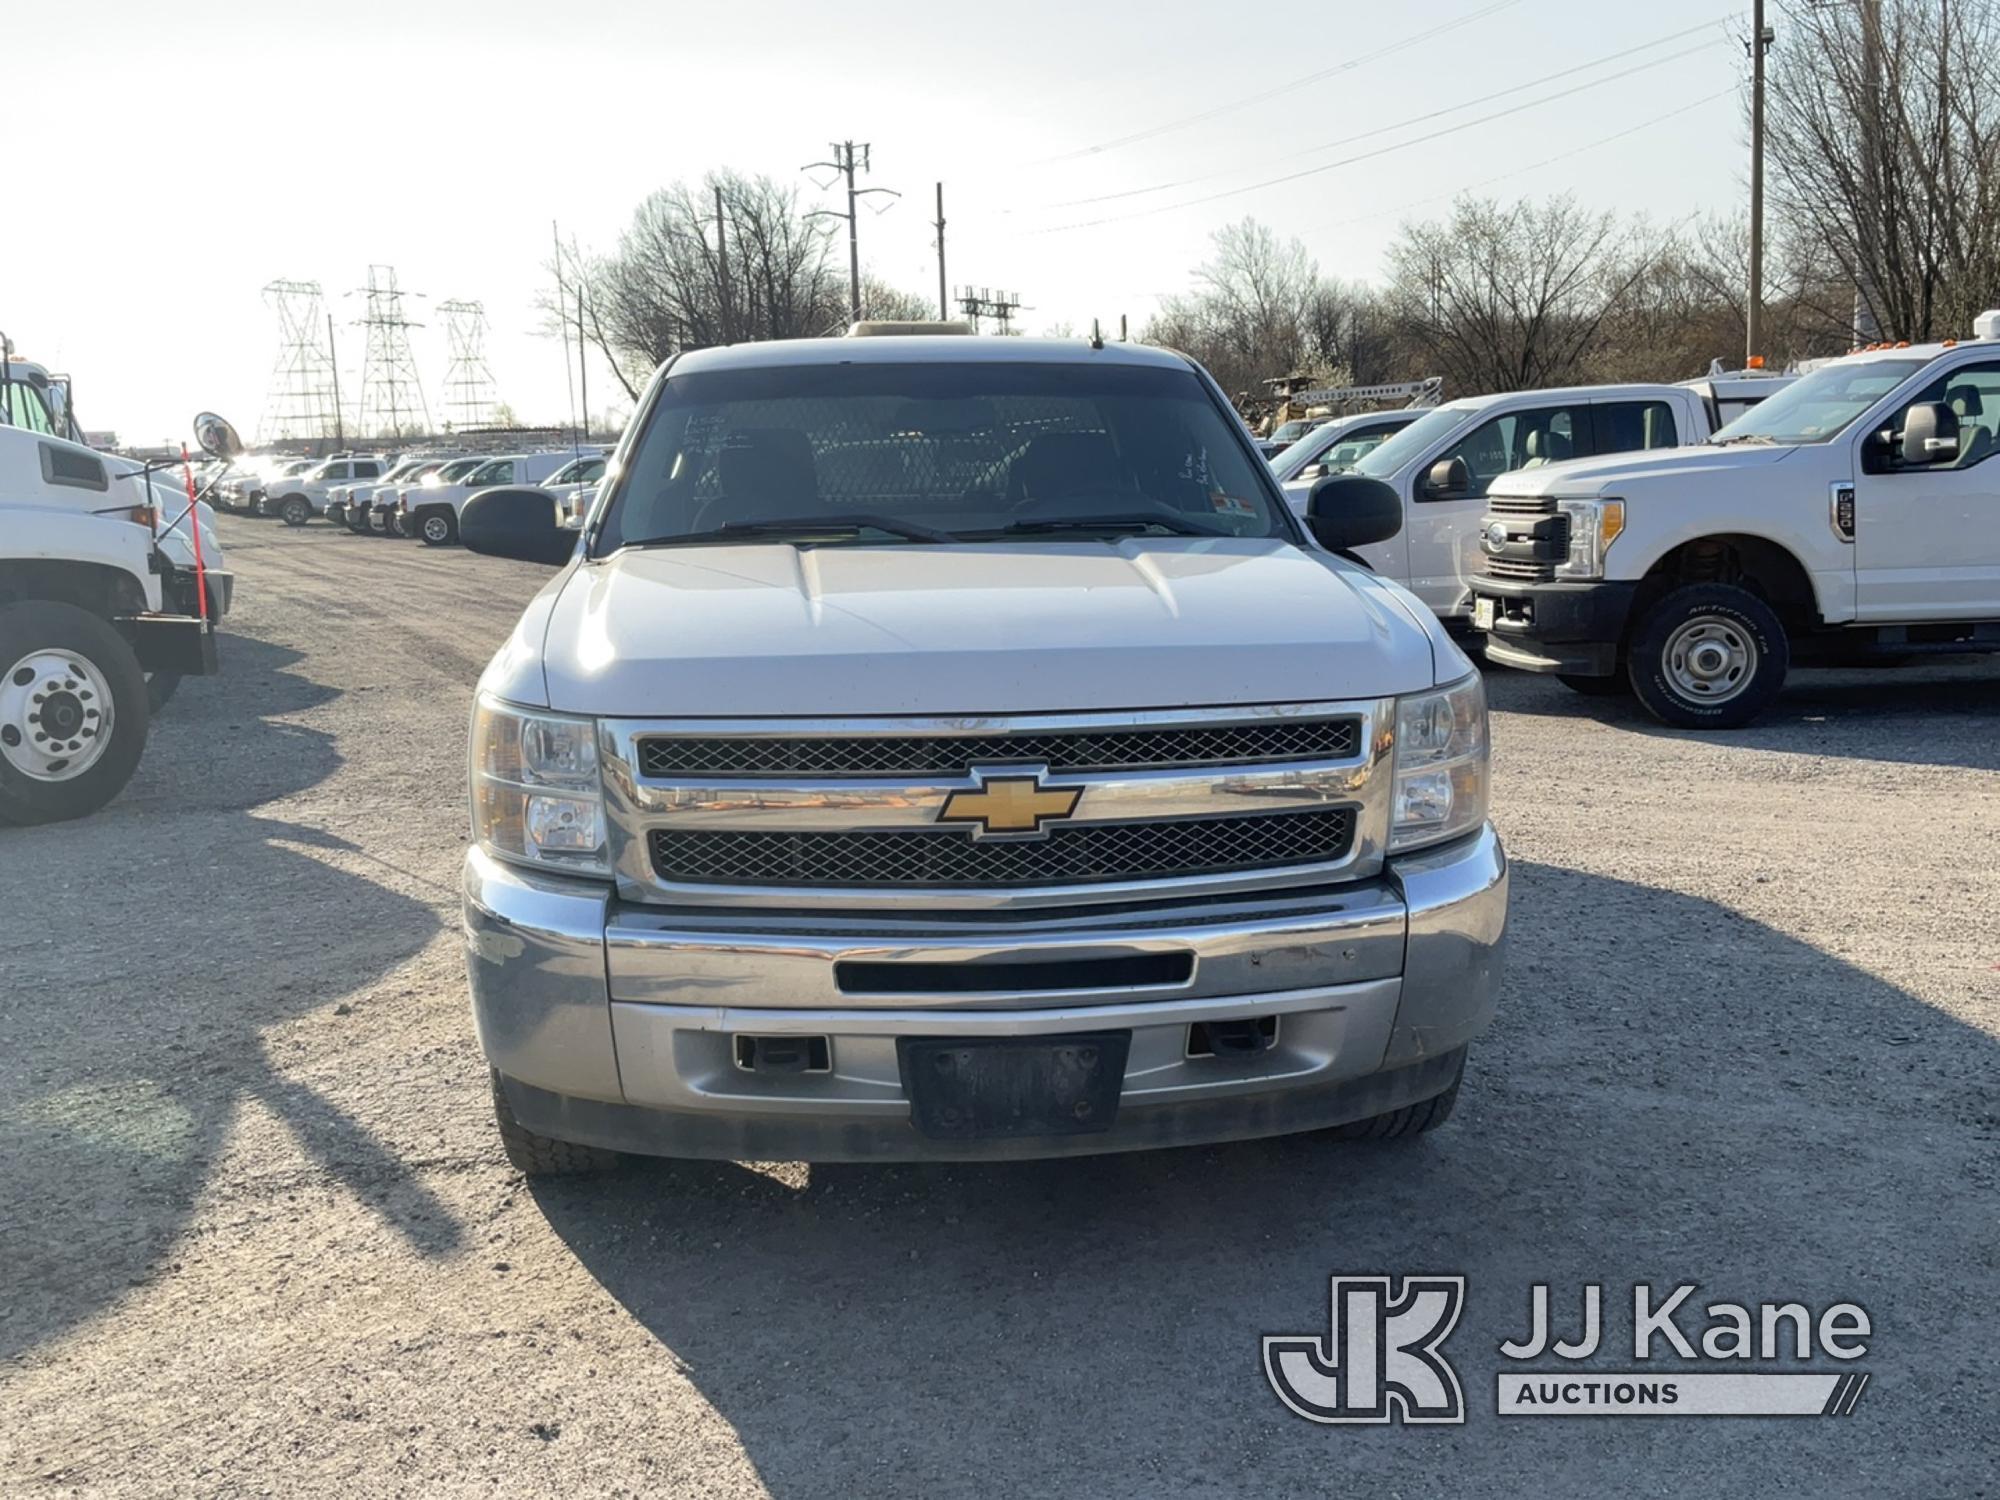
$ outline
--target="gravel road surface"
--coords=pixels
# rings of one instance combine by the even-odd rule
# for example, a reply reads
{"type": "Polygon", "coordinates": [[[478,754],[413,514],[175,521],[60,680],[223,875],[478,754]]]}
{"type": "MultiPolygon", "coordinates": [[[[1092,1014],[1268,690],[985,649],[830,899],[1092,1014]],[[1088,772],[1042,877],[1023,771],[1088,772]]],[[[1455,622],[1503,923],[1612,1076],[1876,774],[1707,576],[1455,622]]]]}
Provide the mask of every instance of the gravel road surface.
{"type": "Polygon", "coordinates": [[[1992,1495],[2000,1467],[2000,1363],[1992,1356],[2000,1193],[2000,665],[1977,660],[1891,674],[1803,674],[1765,724],[1725,738],[1685,737],[1545,680],[1495,673],[1496,817],[1517,865],[1507,994],[1450,1126],[1413,1144],[1347,1148],[1314,1138],[1069,1162],[962,1168],[645,1163],[608,1180],[530,1187],[499,1156],[465,1001],[455,879],[464,841],[463,742],[472,682],[545,572],[452,551],[225,517],[242,603],[222,634],[223,675],[182,686],[127,793],[88,822],[0,833],[0,1488],[22,1495],[1438,1495],[1992,1495]],[[1629,1287],[1641,1279],[1710,1300],[1860,1301],[1873,1317],[1867,1396],[1846,1419],[1528,1421],[1494,1415],[1499,1341],[1525,1331],[1530,1284],[1551,1283],[1565,1328],[1587,1281],[1606,1286],[1606,1368],[1629,1368],[1629,1287]],[[1325,1333],[1332,1272],[1464,1274],[1469,1302],[1447,1348],[1466,1386],[1463,1427],[1315,1427],[1282,1410],[1260,1372],[1261,1333],[1325,1333]]]}

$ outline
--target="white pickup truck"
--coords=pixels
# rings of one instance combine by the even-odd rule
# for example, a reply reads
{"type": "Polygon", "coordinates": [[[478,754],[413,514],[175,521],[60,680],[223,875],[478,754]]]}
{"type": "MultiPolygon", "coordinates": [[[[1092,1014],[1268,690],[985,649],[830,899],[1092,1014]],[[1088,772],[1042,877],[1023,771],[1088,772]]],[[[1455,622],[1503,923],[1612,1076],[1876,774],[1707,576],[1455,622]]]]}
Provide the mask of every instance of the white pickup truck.
{"type": "MultiPolygon", "coordinates": [[[[1434,407],[1365,454],[1339,480],[1341,492],[1354,496],[1385,485],[1404,506],[1405,524],[1399,533],[1358,553],[1377,573],[1405,584],[1440,616],[1461,627],[1471,625],[1471,578],[1481,562],[1480,537],[1487,493],[1502,474],[1534,470],[1591,455],[1674,447],[1703,440],[1719,425],[1712,399],[1699,382],[1676,385],[1627,384],[1546,389],[1464,398],[1434,407]]],[[[1300,511],[1322,479],[1301,479],[1285,486],[1289,503],[1300,511]]],[[[1760,377],[1770,389],[1781,388],[1789,377],[1760,377]]]]}
{"type": "Polygon", "coordinates": [[[1633,691],[1651,714],[1676,727],[1723,728],[1746,724],[1774,701],[1792,664],[1856,664],[2000,649],[2000,310],[1980,315],[1971,340],[1871,348],[1825,363],[1722,428],[1706,445],[1511,474],[1493,486],[1481,532],[1483,561],[1471,584],[1490,659],[1530,671],[1555,673],[1583,692],[1633,691]]]}
{"type": "MultiPolygon", "coordinates": [[[[207,622],[195,614],[196,581],[175,559],[192,546],[184,493],[172,515],[160,514],[175,498],[165,483],[149,483],[140,467],[95,452],[71,436],[65,412],[49,402],[46,372],[31,364],[0,358],[0,823],[44,823],[82,816],[106,804],[126,784],[141,758],[154,702],[183,675],[217,670],[212,620],[227,607],[230,580],[208,526],[202,526],[209,610],[207,622]]],[[[226,458],[241,448],[228,424],[206,415],[196,421],[204,450],[226,458]]]]}
{"type": "Polygon", "coordinates": [[[465,504],[462,536],[472,550],[561,565],[481,678],[471,736],[473,844],[464,867],[464,918],[474,1013],[509,1159],[531,1174],[605,1165],[620,1151],[742,1159],[986,1158],[1132,1149],[1330,1128],[1363,1138],[1411,1135],[1442,1122],[1497,994],[1507,902],[1507,865],[1487,817],[1487,729],[1481,677],[1418,600],[1342,555],[1396,528],[1395,504],[1293,512],[1221,390],[1185,357],[1135,344],[965,337],[853,337],[716,348],[678,356],[653,377],[582,531],[563,527],[540,489],[490,489],[465,504]]]}
{"type": "Polygon", "coordinates": [[[315,516],[323,513],[334,490],[357,483],[378,481],[392,465],[393,460],[371,455],[341,455],[327,459],[304,472],[268,481],[262,513],[278,515],[290,527],[304,526],[315,516]]]}
{"type": "Polygon", "coordinates": [[[400,533],[415,536],[431,546],[449,546],[458,540],[460,514],[470,496],[481,490],[497,487],[537,485],[568,465],[578,455],[572,450],[499,456],[487,460],[454,483],[405,491],[400,533]]]}

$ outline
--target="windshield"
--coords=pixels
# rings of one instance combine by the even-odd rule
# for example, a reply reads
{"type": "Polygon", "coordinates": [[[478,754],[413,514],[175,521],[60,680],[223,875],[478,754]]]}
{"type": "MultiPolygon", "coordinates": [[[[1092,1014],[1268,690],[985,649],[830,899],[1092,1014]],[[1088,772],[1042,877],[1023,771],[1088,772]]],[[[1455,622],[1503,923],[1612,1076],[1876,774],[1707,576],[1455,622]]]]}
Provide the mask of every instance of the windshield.
{"type": "Polygon", "coordinates": [[[1373,478],[1387,479],[1407,462],[1450,435],[1478,412],[1478,407],[1447,406],[1433,409],[1364,455],[1354,466],[1354,472],[1373,478]]]}
{"type": "Polygon", "coordinates": [[[426,478],[434,478],[443,483],[455,482],[476,468],[482,460],[475,458],[453,460],[426,478]]]}
{"type": "Polygon", "coordinates": [[[1282,442],[1288,444],[1309,433],[1316,427],[1323,424],[1324,419],[1293,419],[1282,424],[1270,434],[1268,441],[1282,442]]]}
{"type": "Polygon", "coordinates": [[[891,537],[976,541],[1035,532],[1075,535],[1157,532],[1242,537],[1293,537],[1269,474],[1192,371],[1116,364],[963,363],[806,365],[697,373],[667,379],[600,522],[599,555],[629,544],[719,539],[723,528],[753,528],[767,538],[879,542],[891,537]]]}
{"type": "Polygon", "coordinates": [[[601,477],[605,462],[601,457],[586,457],[572,460],[545,482],[551,485],[571,483],[581,483],[601,477]]]}
{"type": "Polygon", "coordinates": [[[45,433],[58,433],[60,428],[54,415],[45,402],[42,392],[33,385],[16,376],[0,386],[0,425],[9,425],[45,433]]]}
{"type": "Polygon", "coordinates": [[[1709,440],[1714,444],[1737,441],[1799,444],[1826,443],[1926,363],[1919,359],[1839,363],[1826,366],[1779,390],[1726,425],[1709,440]]]}

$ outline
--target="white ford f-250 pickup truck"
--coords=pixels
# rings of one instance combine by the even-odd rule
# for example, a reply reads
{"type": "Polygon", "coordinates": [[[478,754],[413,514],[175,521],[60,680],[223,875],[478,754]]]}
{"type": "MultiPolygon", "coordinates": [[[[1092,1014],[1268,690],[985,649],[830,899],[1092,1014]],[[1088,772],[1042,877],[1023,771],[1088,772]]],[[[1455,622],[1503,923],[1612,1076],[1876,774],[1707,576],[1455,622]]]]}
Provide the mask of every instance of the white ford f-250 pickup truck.
{"type": "Polygon", "coordinates": [[[466,501],[462,537],[474,551],[561,564],[480,680],[469,756],[474,840],[463,870],[470,992],[509,1158],[529,1173],[602,1165],[624,1152],[744,1159],[982,1158],[1129,1149],[1334,1127],[1358,1136],[1410,1135],[1443,1121],[1499,987],[1508,870],[1487,816],[1487,726],[1481,679],[1429,610],[1342,555],[1400,524],[1395,500],[1297,518],[1215,383],[1184,357],[1135,345],[961,337],[854,337],[690,352],[654,375],[582,530],[562,527],[544,491],[496,488],[466,501]]]}
{"type": "MultiPolygon", "coordinates": [[[[1471,624],[1470,579],[1481,563],[1480,537],[1487,493],[1504,474],[1537,470],[1585,456],[1674,447],[1703,440],[1719,425],[1713,379],[1678,385],[1600,385],[1507,392],[1460,399],[1431,409],[1363,455],[1346,472],[1345,485],[1356,491],[1381,483],[1395,491],[1405,508],[1405,524],[1398,533],[1358,552],[1376,573],[1403,583],[1442,617],[1461,627],[1471,624]]],[[[1295,510],[1302,510],[1315,479],[1286,484],[1287,497],[1295,510]]],[[[1769,375],[1750,383],[1769,389],[1782,388],[1788,377],[1769,375]]]]}
{"type": "Polygon", "coordinates": [[[1585,693],[1631,689],[1656,718],[1680,727],[1723,728],[1746,724],[1776,699],[1790,664],[1844,665],[2000,649],[2000,310],[1980,315],[1972,341],[1877,347],[1832,360],[1745,412],[1704,445],[1510,474],[1493,485],[1482,529],[1483,562],[1472,582],[1477,626],[1488,631],[1487,656],[1506,665],[1555,674],[1585,693]]]}

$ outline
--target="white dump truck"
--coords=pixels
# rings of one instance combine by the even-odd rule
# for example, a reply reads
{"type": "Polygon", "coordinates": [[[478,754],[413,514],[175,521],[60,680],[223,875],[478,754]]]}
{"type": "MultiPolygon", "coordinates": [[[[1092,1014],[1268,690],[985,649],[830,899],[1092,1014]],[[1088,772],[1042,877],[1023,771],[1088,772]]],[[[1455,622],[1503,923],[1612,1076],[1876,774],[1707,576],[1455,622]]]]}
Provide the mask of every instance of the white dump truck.
{"type": "MultiPolygon", "coordinates": [[[[201,558],[215,570],[197,579],[188,500],[132,462],[97,453],[73,437],[69,412],[41,367],[0,356],[0,822],[41,823],[82,816],[104,805],[122,789],[141,758],[154,705],[183,676],[217,670],[213,620],[227,607],[233,583],[204,526],[201,558]],[[195,612],[205,594],[208,618],[195,612]]],[[[211,456],[229,457],[242,447],[227,423],[208,415],[197,419],[197,440],[211,456]]]]}

